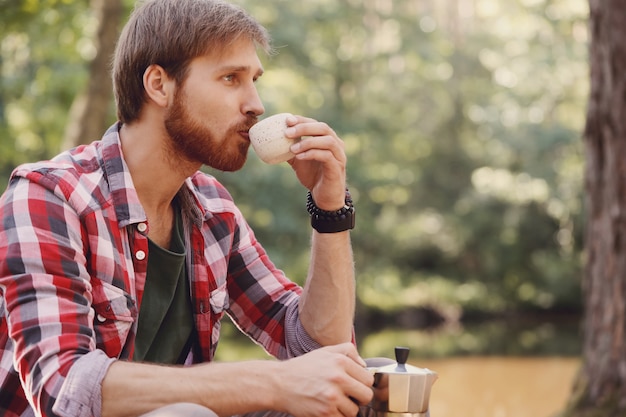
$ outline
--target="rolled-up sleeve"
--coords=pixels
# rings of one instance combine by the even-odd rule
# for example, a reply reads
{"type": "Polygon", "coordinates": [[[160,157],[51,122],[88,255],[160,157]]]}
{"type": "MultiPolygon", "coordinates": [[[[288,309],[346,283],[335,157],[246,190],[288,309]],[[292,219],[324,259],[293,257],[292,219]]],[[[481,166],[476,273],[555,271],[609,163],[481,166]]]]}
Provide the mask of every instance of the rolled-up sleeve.
{"type": "Polygon", "coordinates": [[[102,398],[101,389],[102,381],[109,367],[116,359],[108,357],[102,350],[96,350],[84,355],[74,363],[63,384],[56,401],[53,407],[53,411],[60,416],[65,417],[100,417],[101,413],[102,398]]]}
{"type": "Polygon", "coordinates": [[[296,303],[287,308],[285,323],[285,330],[287,353],[288,358],[299,356],[321,347],[321,345],[317,342],[306,332],[299,318],[298,307],[296,303]]]}

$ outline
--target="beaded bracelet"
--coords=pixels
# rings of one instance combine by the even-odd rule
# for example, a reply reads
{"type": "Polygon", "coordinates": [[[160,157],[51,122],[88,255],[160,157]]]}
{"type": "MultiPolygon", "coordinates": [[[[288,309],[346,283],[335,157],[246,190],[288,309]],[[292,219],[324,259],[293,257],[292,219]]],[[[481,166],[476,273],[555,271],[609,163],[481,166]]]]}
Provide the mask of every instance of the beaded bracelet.
{"type": "Polygon", "coordinates": [[[307,210],[311,217],[311,226],[320,233],[335,233],[353,229],[355,225],[355,210],[351,196],[347,188],[346,190],[345,203],[341,209],[334,211],[328,211],[320,209],[315,203],[310,191],[307,192],[307,210]]]}

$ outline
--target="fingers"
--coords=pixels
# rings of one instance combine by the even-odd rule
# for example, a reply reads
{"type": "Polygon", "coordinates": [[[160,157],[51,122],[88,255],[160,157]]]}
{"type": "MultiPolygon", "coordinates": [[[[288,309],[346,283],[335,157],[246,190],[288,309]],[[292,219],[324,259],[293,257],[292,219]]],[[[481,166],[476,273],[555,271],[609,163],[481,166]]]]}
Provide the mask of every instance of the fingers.
{"type": "Polygon", "coordinates": [[[317,121],[313,119],[300,116],[294,116],[287,119],[288,128],[285,132],[286,136],[294,139],[303,138],[291,147],[291,151],[295,154],[297,159],[304,160],[316,160],[322,162],[331,162],[333,159],[345,165],[346,159],[343,141],[339,138],[333,129],[325,123],[317,121]]]}
{"type": "Polygon", "coordinates": [[[323,348],[325,349],[337,352],[343,354],[347,356],[363,368],[365,368],[367,365],[365,361],[359,354],[356,348],[352,343],[347,342],[323,348]]]}
{"type": "Polygon", "coordinates": [[[323,210],[336,210],[344,205],[345,197],[347,159],[344,143],[337,135],[334,130],[325,123],[301,116],[291,116],[286,119],[288,127],[285,132],[286,136],[293,139],[300,138],[290,149],[296,155],[288,161],[301,184],[311,191],[316,205],[323,210]]]}
{"type": "Polygon", "coordinates": [[[337,140],[330,137],[305,137],[290,148],[291,152],[295,154],[295,158],[299,160],[312,160],[324,163],[339,162],[341,167],[345,166],[346,160],[343,148],[343,141],[339,146],[337,140]]]}
{"type": "Polygon", "coordinates": [[[303,136],[323,136],[327,135],[336,136],[334,130],[324,122],[321,122],[314,119],[301,116],[289,116],[286,120],[288,127],[285,131],[285,136],[296,139],[303,136]]]}
{"type": "Polygon", "coordinates": [[[356,416],[359,410],[359,405],[364,405],[370,402],[373,396],[373,374],[365,367],[365,363],[351,343],[342,344],[324,347],[292,359],[285,363],[289,377],[286,385],[281,385],[281,389],[285,392],[285,410],[293,415],[312,416],[326,415],[331,416],[356,416]],[[293,379],[293,374],[298,377],[293,379]]]}
{"type": "MultiPolygon", "coordinates": [[[[372,373],[365,368],[365,361],[361,358],[356,349],[351,343],[347,343],[329,347],[328,350],[333,350],[341,355],[340,360],[346,361],[342,365],[348,377],[341,383],[344,393],[350,402],[363,405],[368,403],[373,396],[372,387],[374,380],[372,373]]],[[[350,404],[343,404],[344,408],[351,409],[350,404]]]]}
{"type": "Polygon", "coordinates": [[[349,375],[351,378],[346,385],[345,390],[346,395],[354,402],[358,405],[364,405],[370,402],[373,396],[372,386],[373,380],[372,374],[364,368],[359,368],[356,371],[348,370],[349,375]]]}
{"type": "Polygon", "coordinates": [[[293,126],[299,123],[316,122],[316,120],[314,119],[298,115],[292,115],[288,117],[287,116],[286,122],[288,126],[293,126]]]}
{"type": "Polygon", "coordinates": [[[355,400],[348,397],[344,397],[337,406],[339,413],[344,416],[356,416],[358,412],[359,408],[359,404],[355,400]]]}

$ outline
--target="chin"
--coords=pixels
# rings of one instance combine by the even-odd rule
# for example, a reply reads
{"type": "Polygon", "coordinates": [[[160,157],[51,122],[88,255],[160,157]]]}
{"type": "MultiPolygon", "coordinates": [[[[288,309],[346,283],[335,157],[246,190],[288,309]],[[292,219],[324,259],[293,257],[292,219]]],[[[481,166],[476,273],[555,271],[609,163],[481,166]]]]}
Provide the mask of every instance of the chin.
{"type": "Polygon", "coordinates": [[[217,161],[213,160],[204,162],[206,166],[225,172],[234,172],[240,170],[244,165],[247,160],[247,154],[226,160],[217,161]]]}

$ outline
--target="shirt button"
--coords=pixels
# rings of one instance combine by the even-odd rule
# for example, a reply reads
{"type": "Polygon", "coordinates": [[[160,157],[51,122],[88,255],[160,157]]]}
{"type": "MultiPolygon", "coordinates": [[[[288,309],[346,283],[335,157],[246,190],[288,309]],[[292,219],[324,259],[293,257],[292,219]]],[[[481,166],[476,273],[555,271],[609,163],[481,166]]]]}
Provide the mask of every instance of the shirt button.
{"type": "Polygon", "coordinates": [[[101,322],[102,323],[106,321],[106,318],[100,314],[98,314],[97,317],[98,322],[101,322]]]}
{"type": "Polygon", "coordinates": [[[147,226],[146,223],[139,223],[137,226],[138,231],[143,233],[144,232],[147,230],[147,226]]]}
{"type": "Polygon", "coordinates": [[[136,259],[140,261],[144,260],[146,257],[146,253],[142,250],[138,250],[135,254],[136,259]]]}

